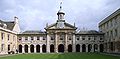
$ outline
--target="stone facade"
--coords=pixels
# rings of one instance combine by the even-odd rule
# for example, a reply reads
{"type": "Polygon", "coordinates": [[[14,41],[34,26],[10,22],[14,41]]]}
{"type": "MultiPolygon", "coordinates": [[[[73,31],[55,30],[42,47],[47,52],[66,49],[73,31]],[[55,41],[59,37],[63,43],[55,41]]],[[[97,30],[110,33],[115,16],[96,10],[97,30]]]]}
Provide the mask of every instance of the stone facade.
{"type": "MultiPolygon", "coordinates": [[[[16,20],[16,17],[14,18],[14,21],[7,22],[7,21],[2,21],[0,20],[0,54],[7,54],[11,52],[11,53],[16,53],[16,50],[18,47],[17,47],[17,34],[18,32],[16,32],[17,30],[13,28],[16,28],[14,26],[18,27],[16,25],[19,23],[16,23],[17,20],[16,20]],[[13,31],[13,30],[16,30],[16,31],[13,31]]],[[[18,28],[19,28],[19,27],[18,28]]]]}
{"type": "Polygon", "coordinates": [[[103,52],[103,44],[104,40],[103,42],[104,36],[103,38],[103,33],[99,33],[99,32],[93,30],[89,31],[84,31],[76,33],[72,33],[69,31],[65,32],[61,31],[60,32],[57,30],[55,31],[55,29],[53,33],[53,31],[48,33],[49,32],[33,31],[28,31],[21,33],[23,34],[18,34],[18,41],[19,53],[51,53],[55,52],[53,53],[64,52],[103,52]],[[57,31],[59,32],[56,33],[56,31],[57,31]]]}
{"type": "Polygon", "coordinates": [[[21,33],[20,32],[19,24],[18,19],[17,17],[14,17],[14,21],[7,22],[3,21],[0,20],[0,54],[7,54],[11,52],[12,53],[54,53],[65,52],[63,53],[72,52],[119,52],[120,50],[119,44],[120,42],[120,32],[119,34],[120,28],[119,24],[120,20],[120,9],[119,9],[111,15],[104,20],[99,23],[99,27],[100,31],[93,30],[83,31],[77,31],[76,32],[77,28],[74,23],[74,25],[72,25],[66,22],[64,18],[65,14],[62,10],[62,8],[60,5],[60,9],[57,14],[58,15],[58,19],[57,19],[56,23],[50,24],[51,25],[46,24],[45,31],[25,31],[21,33]]]}
{"type": "Polygon", "coordinates": [[[107,52],[112,52],[110,53],[115,52],[120,52],[120,9],[119,9],[106,18],[99,23],[99,27],[101,32],[105,33],[105,37],[104,35],[105,39],[104,42],[105,40],[104,44],[105,48],[104,51],[107,52]]]}
{"type": "Polygon", "coordinates": [[[44,52],[48,53],[52,53],[52,52],[56,53],[61,52],[66,52],[64,53],[69,52],[103,52],[104,47],[103,43],[104,37],[104,33],[99,32],[94,30],[86,31],[82,31],[78,32],[76,31],[77,27],[74,25],[72,25],[66,22],[64,18],[65,13],[62,11],[62,7],[60,7],[60,9],[57,14],[58,16],[58,21],[57,19],[56,23],[50,25],[46,24],[45,30],[46,30],[45,32],[39,31],[26,31],[20,34],[18,34],[18,47],[19,53],[46,53],[44,52]]]}

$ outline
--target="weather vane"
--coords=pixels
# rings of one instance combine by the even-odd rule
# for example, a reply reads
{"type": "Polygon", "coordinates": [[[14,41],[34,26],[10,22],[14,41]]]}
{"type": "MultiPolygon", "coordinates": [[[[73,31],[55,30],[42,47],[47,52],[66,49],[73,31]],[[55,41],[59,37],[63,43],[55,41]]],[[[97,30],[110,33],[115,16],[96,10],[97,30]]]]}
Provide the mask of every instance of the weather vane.
{"type": "Polygon", "coordinates": [[[62,0],[61,0],[60,5],[60,9],[62,9],[62,0]]]}

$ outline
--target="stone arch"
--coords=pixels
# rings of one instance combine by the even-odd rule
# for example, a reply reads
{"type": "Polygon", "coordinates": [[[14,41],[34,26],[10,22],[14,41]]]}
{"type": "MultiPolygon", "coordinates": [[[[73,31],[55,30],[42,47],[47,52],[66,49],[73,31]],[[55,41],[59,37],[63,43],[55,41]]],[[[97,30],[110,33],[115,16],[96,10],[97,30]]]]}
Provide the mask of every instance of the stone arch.
{"type": "Polygon", "coordinates": [[[54,45],[52,43],[50,46],[50,52],[54,52],[54,45]]]}
{"type": "Polygon", "coordinates": [[[46,51],[46,45],[44,43],[42,46],[42,52],[45,53],[46,51]]]}
{"type": "Polygon", "coordinates": [[[72,52],[72,45],[70,43],[68,46],[68,52],[72,52]]]}
{"type": "Polygon", "coordinates": [[[78,43],[76,46],[76,52],[80,52],[80,45],[78,43]]]}
{"type": "Polygon", "coordinates": [[[98,50],[98,45],[96,44],[94,44],[94,52],[97,52],[98,50]]]}
{"type": "Polygon", "coordinates": [[[82,46],[82,52],[86,52],[86,45],[84,43],[82,46]]]}
{"type": "Polygon", "coordinates": [[[102,44],[100,44],[100,52],[103,52],[104,50],[104,45],[102,44]]]}
{"type": "Polygon", "coordinates": [[[28,53],[28,45],[24,45],[24,49],[25,53],[28,53]]]}
{"type": "Polygon", "coordinates": [[[58,52],[64,52],[64,45],[63,44],[59,44],[58,47],[58,52]]]}
{"type": "Polygon", "coordinates": [[[36,45],[36,52],[39,53],[40,53],[40,45],[38,45],[40,44],[36,45]]]}
{"type": "Polygon", "coordinates": [[[92,45],[90,43],[88,46],[88,52],[91,52],[92,48],[92,45]]]}
{"type": "Polygon", "coordinates": [[[19,53],[22,53],[22,45],[20,43],[19,48],[19,53]]]}
{"type": "Polygon", "coordinates": [[[34,45],[32,43],[30,46],[30,52],[33,53],[34,53],[34,45]]]}

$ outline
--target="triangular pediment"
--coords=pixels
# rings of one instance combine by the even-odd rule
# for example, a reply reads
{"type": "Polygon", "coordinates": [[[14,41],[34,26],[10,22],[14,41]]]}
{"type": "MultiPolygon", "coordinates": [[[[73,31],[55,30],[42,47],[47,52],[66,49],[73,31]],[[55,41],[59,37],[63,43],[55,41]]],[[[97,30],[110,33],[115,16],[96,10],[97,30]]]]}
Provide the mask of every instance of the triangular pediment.
{"type": "Polygon", "coordinates": [[[76,27],[68,23],[64,22],[63,25],[65,27],[60,28],[59,26],[58,28],[58,23],[55,23],[50,25],[45,28],[46,29],[78,29],[76,27]]]}

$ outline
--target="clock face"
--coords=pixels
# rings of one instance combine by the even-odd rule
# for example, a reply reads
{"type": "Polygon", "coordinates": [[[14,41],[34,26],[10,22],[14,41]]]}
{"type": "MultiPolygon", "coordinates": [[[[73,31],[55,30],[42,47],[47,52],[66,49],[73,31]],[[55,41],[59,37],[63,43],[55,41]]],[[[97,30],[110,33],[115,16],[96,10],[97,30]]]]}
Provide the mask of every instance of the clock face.
{"type": "Polygon", "coordinates": [[[64,22],[58,22],[57,27],[60,28],[64,28],[64,22]]]}

